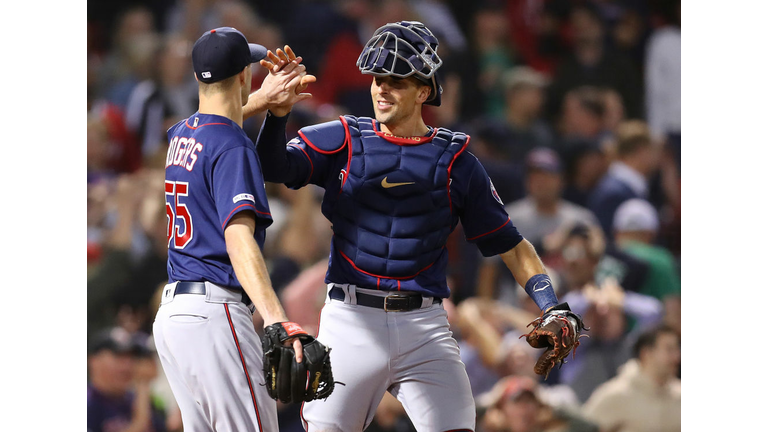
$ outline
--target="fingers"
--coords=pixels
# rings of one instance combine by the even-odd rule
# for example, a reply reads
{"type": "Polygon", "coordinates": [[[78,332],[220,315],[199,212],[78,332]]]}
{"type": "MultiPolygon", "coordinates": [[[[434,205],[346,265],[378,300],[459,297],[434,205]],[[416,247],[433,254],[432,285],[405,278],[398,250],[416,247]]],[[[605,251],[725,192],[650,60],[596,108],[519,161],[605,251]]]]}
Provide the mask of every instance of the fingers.
{"type": "Polygon", "coordinates": [[[279,57],[276,55],[270,50],[268,50],[267,53],[267,57],[273,64],[277,64],[280,63],[280,57],[279,57]]]}
{"type": "Polygon", "coordinates": [[[272,71],[274,65],[271,61],[263,59],[258,63],[261,65],[261,66],[269,71],[272,71]]]}
{"type": "Polygon", "coordinates": [[[288,57],[291,61],[297,58],[295,54],[292,50],[288,45],[284,45],[284,50],[288,56],[288,57]]]}
{"type": "Polygon", "coordinates": [[[309,83],[316,82],[317,80],[317,78],[313,75],[303,75],[301,81],[301,85],[307,86],[309,83]]]}
{"type": "Polygon", "coordinates": [[[295,352],[295,356],[297,363],[301,363],[303,360],[303,351],[302,344],[300,340],[297,339],[293,341],[293,347],[295,352]]]}
{"type": "Polygon", "coordinates": [[[283,60],[287,63],[292,61],[296,57],[290,58],[289,55],[282,49],[278,48],[276,51],[277,56],[282,60],[283,60]]]}

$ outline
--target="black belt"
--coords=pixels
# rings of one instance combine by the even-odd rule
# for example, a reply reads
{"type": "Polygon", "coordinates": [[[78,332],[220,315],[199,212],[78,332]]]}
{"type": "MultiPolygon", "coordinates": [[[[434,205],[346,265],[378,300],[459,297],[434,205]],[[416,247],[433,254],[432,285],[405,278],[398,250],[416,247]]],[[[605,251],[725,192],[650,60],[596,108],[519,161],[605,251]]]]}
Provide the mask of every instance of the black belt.
{"type": "MultiPolygon", "coordinates": [[[[356,297],[358,305],[383,309],[388,312],[400,312],[409,311],[421,308],[423,303],[423,296],[419,294],[410,294],[392,293],[384,297],[367,294],[356,291],[356,297]]],[[[345,294],[342,288],[335,286],[328,292],[331,299],[344,301],[345,294]]],[[[442,303],[442,299],[438,297],[433,297],[433,304],[438,303],[442,303]]]]}
{"type": "MultiPolygon", "coordinates": [[[[206,286],[204,282],[189,282],[183,281],[177,283],[176,288],[174,292],[174,296],[178,294],[189,294],[204,295],[207,293],[206,286]]],[[[244,289],[239,289],[242,295],[241,300],[245,305],[250,305],[251,301],[244,289]]],[[[236,289],[228,288],[224,288],[233,291],[237,291],[236,289]]]]}

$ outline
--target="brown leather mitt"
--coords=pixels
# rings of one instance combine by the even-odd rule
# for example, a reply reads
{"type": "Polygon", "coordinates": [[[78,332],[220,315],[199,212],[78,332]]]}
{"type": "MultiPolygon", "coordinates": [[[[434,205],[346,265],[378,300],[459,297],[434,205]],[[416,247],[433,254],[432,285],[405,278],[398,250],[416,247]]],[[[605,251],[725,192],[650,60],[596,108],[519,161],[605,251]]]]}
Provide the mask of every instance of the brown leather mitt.
{"type": "Polygon", "coordinates": [[[575,356],[575,350],[579,343],[581,332],[589,330],[584,325],[581,317],[571,311],[567,303],[562,303],[555,306],[532,322],[527,327],[534,326],[531,332],[520,337],[526,337],[527,342],[534,348],[546,348],[534,367],[534,372],[547,378],[552,368],[559,363],[561,368],[565,362],[565,358],[571,353],[575,356]]]}

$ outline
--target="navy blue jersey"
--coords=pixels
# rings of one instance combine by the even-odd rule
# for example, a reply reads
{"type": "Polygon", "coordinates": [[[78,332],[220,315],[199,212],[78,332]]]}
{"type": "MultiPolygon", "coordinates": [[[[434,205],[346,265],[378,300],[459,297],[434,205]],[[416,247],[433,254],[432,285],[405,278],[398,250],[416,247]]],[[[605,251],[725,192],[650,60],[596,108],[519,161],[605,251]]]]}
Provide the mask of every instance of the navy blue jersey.
{"type": "MultiPolygon", "coordinates": [[[[513,248],[523,239],[509,218],[487,173],[477,158],[468,151],[462,151],[456,157],[449,169],[450,178],[448,187],[452,217],[451,230],[461,221],[467,241],[476,244],[483,255],[490,256],[505,252],[513,248]]],[[[265,170],[265,178],[270,181],[280,181],[292,188],[299,188],[311,184],[323,187],[326,191],[322,207],[323,213],[329,220],[333,220],[333,212],[338,211],[336,203],[351,166],[358,156],[349,151],[348,134],[344,132],[346,126],[339,121],[302,129],[309,131],[314,128],[314,135],[327,142],[311,142],[304,133],[289,141],[280,162],[270,156],[269,170],[265,170]]],[[[446,275],[447,255],[441,258],[433,265],[425,268],[412,278],[392,277],[387,281],[386,275],[371,273],[359,268],[332,243],[326,282],[361,284],[361,273],[368,276],[368,287],[392,290],[400,289],[408,281],[408,289],[446,298],[449,293],[445,281],[446,275]],[[420,280],[429,282],[419,285],[420,280]]],[[[272,134],[282,120],[268,115],[262,130],[258,144],[263,159],[270,154],[268,147],[274,148],[273,140],[284,139],[279,132],[272,134]]],[[[374,121],[374,127],[381,138],[388,140],[394,145],[401,145],[402,141],[379,132],[378,124],[374,121]]],[[[392,177],[394,181],[408,181],[392,177]]],[[[434,135],[434,129],[428,135],[434,135]]],[[[376,157],[388,157],[383,154],[376,157]]],[[[372,213],[368,217],[377,217],[372,213]]]]}
{"type": "Polygon", "coordinates": [[[168,272],[169,282],[182,281],[208,281],[226,287],[241,288],[226,250],[224,230],[233,216],[242,211],[252,211],[256,217],[256,228],[254,237],[261,248],[265,239],[265,230],[272,222],[259,161],[253,143],[238,124],[223,116],[197,113],[170,128],[168,132],[169,146],[166,162],[165,195],[168,220],[168,272]]]}

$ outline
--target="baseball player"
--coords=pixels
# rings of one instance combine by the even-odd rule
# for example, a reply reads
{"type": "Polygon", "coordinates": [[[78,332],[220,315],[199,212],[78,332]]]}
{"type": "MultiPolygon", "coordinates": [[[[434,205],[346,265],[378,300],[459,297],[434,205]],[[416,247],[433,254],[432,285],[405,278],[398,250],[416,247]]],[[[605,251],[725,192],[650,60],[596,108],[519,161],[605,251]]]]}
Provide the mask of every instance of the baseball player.
{"type": "MultiPolygon", "coordinates": [[[[320,318],[318,340],[331,348],[334,377],[341,383],[327,399],[304,403],[302,417],[306,431],[362,431],[370,424],[384,393],[388,391],[400,401],[418,431],[473,431],[475,427],[475,406],[456,340],[452,336],[442,302],[449,294],[446,277],[448,258],[446,239],[460,221],[469,242],[474,243],[485,256],[500,255],[512,273],[545,313],[541,318],[555,328],[555,339],[534,333],[528,338],[542,348],[556,340],[546,359],[545,372],[558,361],[562,351],[550,352],[565,331],[576,336],[580,329],[570,316],[567,305],[558,303],[549,277],[531,244],[521,236],[508,217],[488,175],[477,159],[467,149],[470,139],[466,134],[426,125],[421,114],[423,104],[440,106],[441,91],[436,72],[442,64],[435,35],[420,22],[401,21],[378,28],[356,61],[361,73],[371,75],[371,94],[376,119],[344,115],[335,121],[302,128],[286,145],[284,132],[290,106],[270,108],[256,144],[267,181],[280,182],[295,189],[312,183],[325,189],[321,212],[332,222],[333,236],[326,279],[328,296],[320,318]]],[[[262,65],[291,60],[291,56],[268,54],[262,65]]],[[[561,340],[571,347],[573,341],[561,340]]]]}
{"type": "MultiPolygon", "coordinates": [[[[251,320],[255,306],[267,326],[281,322],[296,335],[301,329],[289,322],[271,286],[261,252],[266,228],[272,223],[259,162],[253,143],[242,129],[243,107],[249,99],[252,74],[250,65],[265,57],[267,50],[262,46],[248,43],[242,33],[232,28],[218,28],[202,35],[194,45],[192,53],[194,72],[199,84],[199,111],[168,129],[169,145],[166,162],[165,190],[168,245],[168,279],[153,326],[155,341],[161,363],[181,411],[184,431],[278,431],[276,403],[267,393],[262,372],[262,346],[251,320]]],[[[295,91],[305,73],[298,59],[281,65],[280,73],[271,73],[251,99],[251,108],[263,110],[278,102],[294,103],[309,96],[295,91]]],[[[302,362],[302,345],[292,337],[283,341],[293,345],[298,362],[302,362]]]]}

